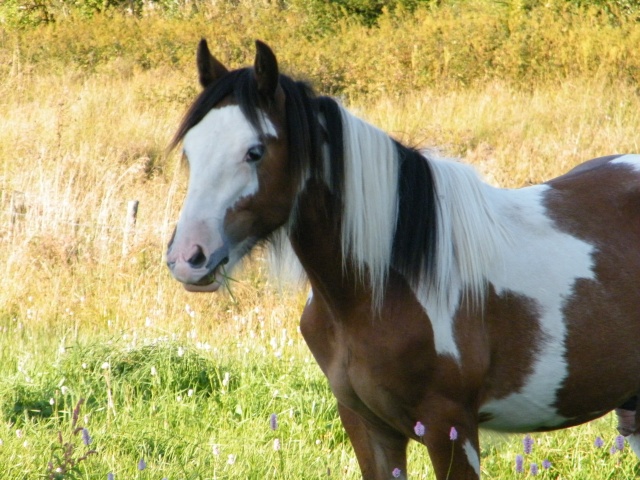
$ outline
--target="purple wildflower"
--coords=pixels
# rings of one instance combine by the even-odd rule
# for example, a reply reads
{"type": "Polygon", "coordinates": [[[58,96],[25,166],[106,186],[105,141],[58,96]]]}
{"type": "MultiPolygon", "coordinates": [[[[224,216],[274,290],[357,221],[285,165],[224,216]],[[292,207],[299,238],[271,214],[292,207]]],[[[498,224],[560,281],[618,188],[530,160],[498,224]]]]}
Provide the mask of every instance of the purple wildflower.
{"type": "Polygon", "coordinates": [[[277,415],[274,413],[272,413],[270,417],[270,426],[271,430],[276,430],[278,426],[277,419],[277,415]]]}
{"type": "Polygon", "coordinates": [[[401,470],[398,468],[394,468],[392,472],[392,477],[395,478],[399,478],[401,474],[401,470]]]}
{"type": "Polygon", "coordinates": [[[616,454],[618,450],[617,449],[615,445],[615,444],[611,446],[610,451],[609,451],[611,455],[612,455],[616,454]]]}
{"type": "Polygon", "coordinates": [[[615,439],[615,446],[618,451],[622,451],[624,448],[625,440],[623,436],[622,435],[618,435],[615,439]]]}
{"type": "Polygon", "coordinates": [[[457,440],[458,437],[458,433],[455,427],[453,425],[450,430],[449,437],[451,441],[453,441],[457,440]]]}
{"type": "Polygon", "coordinates": [[[414,431],[417,436],[419,437],[423,437],[425,433],[426,429],[424,425],[419,421],[418,420],[414,427],[414,431]]]}
{"type": "Polygon", "coordinates": [[[531,436],[527,434],[523,440],[524,454],[530,454],[532,451],[533,446],[534,442],[531,436]]]}
{"type": "Polygon", "coordinates": [[[552,464],[551,463],[548,459],[544,459],[542,463],[542,467],[545,471],[546,470],[550,469],[552,464]]]}
{"type": "Polygon", "coordinates": [[[107,480],[115,480],[115,475],[111,472],[110,471],[107,475],[107,480]]]}
{"type": "Polygon", "coordinates": [[[594,446],[597,448],[601,448],[604,446],[604,442],[602,438],[599,436],[597,436],[594,442],[594,446]]]}
{"type": "Polygon", "coordinates": [[[532,476],[534,476],[538,474],[538,466],[536,463],[532,463],[530,467],[530,472],[532,476]]]}
{"type": "Polygon", "coordinates": [[[517,456],[516,454],[515,465],[516,473],[523,473],[524,471],[524,459],[522,455],[518,454],[517,456]]]}
{"type": "Polygon", "coordinates": [[[82,440],[85,446],[89,446],[91,444],[92,440],[92,439],[87,428],[83,428],[82,431],[82,440]]]}
{"type": "Polygon", "coordinates": [[[138,463],[137,467],[139,471],[141,471],[145,470],[147,465],[146,464],[145,460],[142,457],[138,463]]]}

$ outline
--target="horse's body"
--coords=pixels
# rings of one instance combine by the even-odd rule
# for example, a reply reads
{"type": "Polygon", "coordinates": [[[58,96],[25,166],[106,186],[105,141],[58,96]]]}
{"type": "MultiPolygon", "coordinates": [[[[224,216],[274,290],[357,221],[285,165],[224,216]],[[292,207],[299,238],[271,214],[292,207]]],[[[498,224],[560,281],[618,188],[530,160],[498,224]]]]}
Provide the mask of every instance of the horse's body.
{"type": "Polygon", "coordinates": [[[200,80],[205,89],[187,115],[175,139],[182,142],[191,169],[188,195],[166,258],[174,276],[190,290],[216,291],[223,280],[221,265],[234,264],[258,242],[284,230],[310,281],[312,292],[301,319],[301,331],[338,399],[339,413],[355,449],[364,479],[388,479],[394,470],[405,476],[407,442],[413,438],[427,445],[438,479],[477,479],[480,474],[478,427],[520,432],[558,429],[594,419],[622,405],[620,429],[634,447],[640,437],[638,418],[633,415],[640,386],[640,180],[640,155],[613,156],[592,160],[545,184],[516,190],[496,189],[481,182],[470,167],[450,161],[430,159],[389,139],[385,134],[348,114],[331,99],[314,97],[306,86],[279,75],[274,55],[259,42],[255,68],[228,72],[201,42],[198,53],[200,80]],[[422,437],[414,428],[418,421],[427,428],[422,437]],[[451,427],[455,427],[458,439],[450,440],[451,427]]]}

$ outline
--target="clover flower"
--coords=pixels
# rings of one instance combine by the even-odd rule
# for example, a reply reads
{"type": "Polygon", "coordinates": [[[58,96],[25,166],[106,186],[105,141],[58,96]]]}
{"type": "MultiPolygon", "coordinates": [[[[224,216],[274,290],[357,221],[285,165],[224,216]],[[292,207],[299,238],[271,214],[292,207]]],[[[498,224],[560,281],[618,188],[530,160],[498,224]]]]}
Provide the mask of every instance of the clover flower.
{"type": "Polygon", "coordinates": [[[401,470],[398,468],[394,468],[392,472],[392,477],[395,478],[399,478],[401,474],[401,470]]]}
{"type": "Polygon", "coordinates": [[[594,446],[597,448],[601,448],[604,446],[604,442],[602,438],[599,436],[597,436],[594,442],[594,446]]]}
{"type": "Polygon", "coordinates": [[[419,421],[418,420],[414,427],[414,431],[417,437],[423,437],[426,431],[426,429],[424,425],[419,421]]]}
{"type": "Polygon", "coordinates": [[[551,463],[548,459],[544,459],[542,463],[542,467],[545,471],[546,470],[550,469],[552,464],[551,463]]]}
{"type": "Polygon", "coordinates": [[[453,425],[450,430],[449,437],[451,441],[453,441],[457,440],[458,437],[458,433],[455,427],[453,425]]]}

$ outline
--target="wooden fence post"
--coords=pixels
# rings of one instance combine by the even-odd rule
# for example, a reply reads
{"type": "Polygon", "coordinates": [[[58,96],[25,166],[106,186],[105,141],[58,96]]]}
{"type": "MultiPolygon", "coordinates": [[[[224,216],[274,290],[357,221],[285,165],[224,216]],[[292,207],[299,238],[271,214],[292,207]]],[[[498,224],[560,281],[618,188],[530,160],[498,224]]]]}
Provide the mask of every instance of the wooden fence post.
{"type": "Polygon", "coordinates": [[[138,200],[133,200],[128,202],[124,228],[123,232],[122,253],[123,257],[127,256],[129,252],[130,237],[135,234],[135,230],[137,219],[137,214],[138,210],[139,202],[138,200]]]}

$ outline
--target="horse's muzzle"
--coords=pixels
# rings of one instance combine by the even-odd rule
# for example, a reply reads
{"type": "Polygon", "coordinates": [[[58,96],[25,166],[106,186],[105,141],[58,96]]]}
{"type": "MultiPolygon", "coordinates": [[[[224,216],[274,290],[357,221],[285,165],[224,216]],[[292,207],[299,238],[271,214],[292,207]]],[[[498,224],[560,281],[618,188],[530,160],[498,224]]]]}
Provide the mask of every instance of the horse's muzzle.
{"type": "Polygon", "coordinates": [[[220,269],[229,262],[229,248],[225,242],[221,247],[216,250],[207,258],[205,251],[200,245],[194,245],[187,255],[183,252],[172,252],[172,247],[170,243],[167,254],[167,265],[175,279],[181,282],[187,290],[194,291],[216,291],[220,286],[223,280],[223,276],[220,269]]]}

